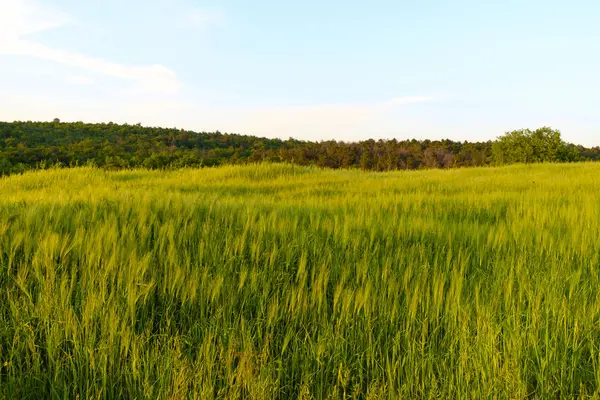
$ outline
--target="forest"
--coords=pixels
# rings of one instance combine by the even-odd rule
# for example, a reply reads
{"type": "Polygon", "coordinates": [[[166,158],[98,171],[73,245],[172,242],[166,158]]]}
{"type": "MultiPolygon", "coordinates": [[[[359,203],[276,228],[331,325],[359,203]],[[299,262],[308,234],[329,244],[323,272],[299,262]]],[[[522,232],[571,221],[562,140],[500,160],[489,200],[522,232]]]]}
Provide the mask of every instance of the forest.
{"type": "Polygon", "coordinates": [[[181,129],[110,123],[92,124],[80,122],[64,123],[56,120],[52,122],[0,122],[0,175],[19,173],[33,169],[45,169],[57,166],[93,165],[107,169],[127,169],[131,168],[162,169],[214,166],[228,164],[243,164],[261,162],[280,162],[331,168],[356,168],[379,171],[463,167],[536,162],[568,162],[600,159],[600,147],[588,148],[563,142],[559,131],[544,127],[533,131],[526,129],[506,133],[495,141],[477,142],[461,142],[449,140],[367,140],[359,142],[328,141],[314,142],[292,139],[282,140],[219,132],[197,132],[181,129]]]}

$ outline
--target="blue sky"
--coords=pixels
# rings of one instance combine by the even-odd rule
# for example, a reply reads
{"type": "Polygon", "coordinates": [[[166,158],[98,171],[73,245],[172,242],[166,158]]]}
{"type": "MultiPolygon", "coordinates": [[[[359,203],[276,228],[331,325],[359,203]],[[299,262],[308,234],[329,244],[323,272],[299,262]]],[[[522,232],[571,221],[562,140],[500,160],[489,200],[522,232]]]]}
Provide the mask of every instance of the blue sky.
{"type": "Polygon", "coordinates": [[[548,125],[561,130],[566,141],[587,145],[600,145],[600,4],[593,0],[556,1],[440,1],[316,1],[233,0],[213,1],[171,0],[84,1],[66,0],[0,0],[0,120],[71,120],[127,122],[200,130],[217,130],[283,138],[357,140],[369,138],[491,140],[508,130],[548,125]]]}

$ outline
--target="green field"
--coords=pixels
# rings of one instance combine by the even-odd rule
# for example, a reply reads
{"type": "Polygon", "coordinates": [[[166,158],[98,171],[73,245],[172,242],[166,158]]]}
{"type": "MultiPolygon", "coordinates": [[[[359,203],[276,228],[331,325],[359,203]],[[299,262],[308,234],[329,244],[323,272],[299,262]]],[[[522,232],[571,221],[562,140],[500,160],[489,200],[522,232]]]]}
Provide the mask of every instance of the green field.
{"type": "Polygon", "coordinates": [[[288,165],[255,165],[196,170],[107,172],[91,168],[48,170],[0,179],[0,398],[130,399],[259,399],[358,398],[363,399],[440,398],[444,399],[599,398],[600,386],[600,163],[378,173],[293,167],[288,165]]]}

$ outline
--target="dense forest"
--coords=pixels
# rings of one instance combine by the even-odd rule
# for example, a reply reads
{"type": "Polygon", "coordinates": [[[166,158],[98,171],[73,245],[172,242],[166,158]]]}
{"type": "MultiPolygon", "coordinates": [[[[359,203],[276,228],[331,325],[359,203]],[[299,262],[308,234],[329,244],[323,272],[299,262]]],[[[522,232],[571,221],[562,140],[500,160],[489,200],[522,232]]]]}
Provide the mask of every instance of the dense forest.
{"type": "Polygon", "coordinates": [[[264,161],[283,162],[332,168],[358,168],[381,171],[407,169],[465,167],[520,162],[571,161],[600,160],[600,147],[588,148],[562,142],[559,131],[544,127],[532,132],[526,129],[507,133],[495,141],[469,143],[446,140],[369,140],[358,142],[325,141],[313,142],[291,139],[283,140],[217,132],[211,133],[123,124],[106,123],[100,124],[55,122],[0,122],[0,175],[22,172],[31,169],[41,169],[57,166],[94,165],[109,169],[144,167],[150,169],[247,163],[264,161]]]}

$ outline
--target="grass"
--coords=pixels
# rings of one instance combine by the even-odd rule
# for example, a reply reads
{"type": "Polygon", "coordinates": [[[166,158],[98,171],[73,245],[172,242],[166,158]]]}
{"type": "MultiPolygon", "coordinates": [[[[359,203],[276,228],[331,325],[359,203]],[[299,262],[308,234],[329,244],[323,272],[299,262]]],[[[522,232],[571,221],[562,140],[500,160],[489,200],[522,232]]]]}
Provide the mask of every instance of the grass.
{"type": "Polygon", "coordinates": [[[258,165],[164,172],[136,171],[109,172],[88,168],[41,171],[0,179],[0,397],[10,399],[135,399],[285,399],[332,398],[388,399],[437,398],[451,399],[600,398],[600,164],[573,164],[383,173],[321,170],[280,165],[258,165]]]}

